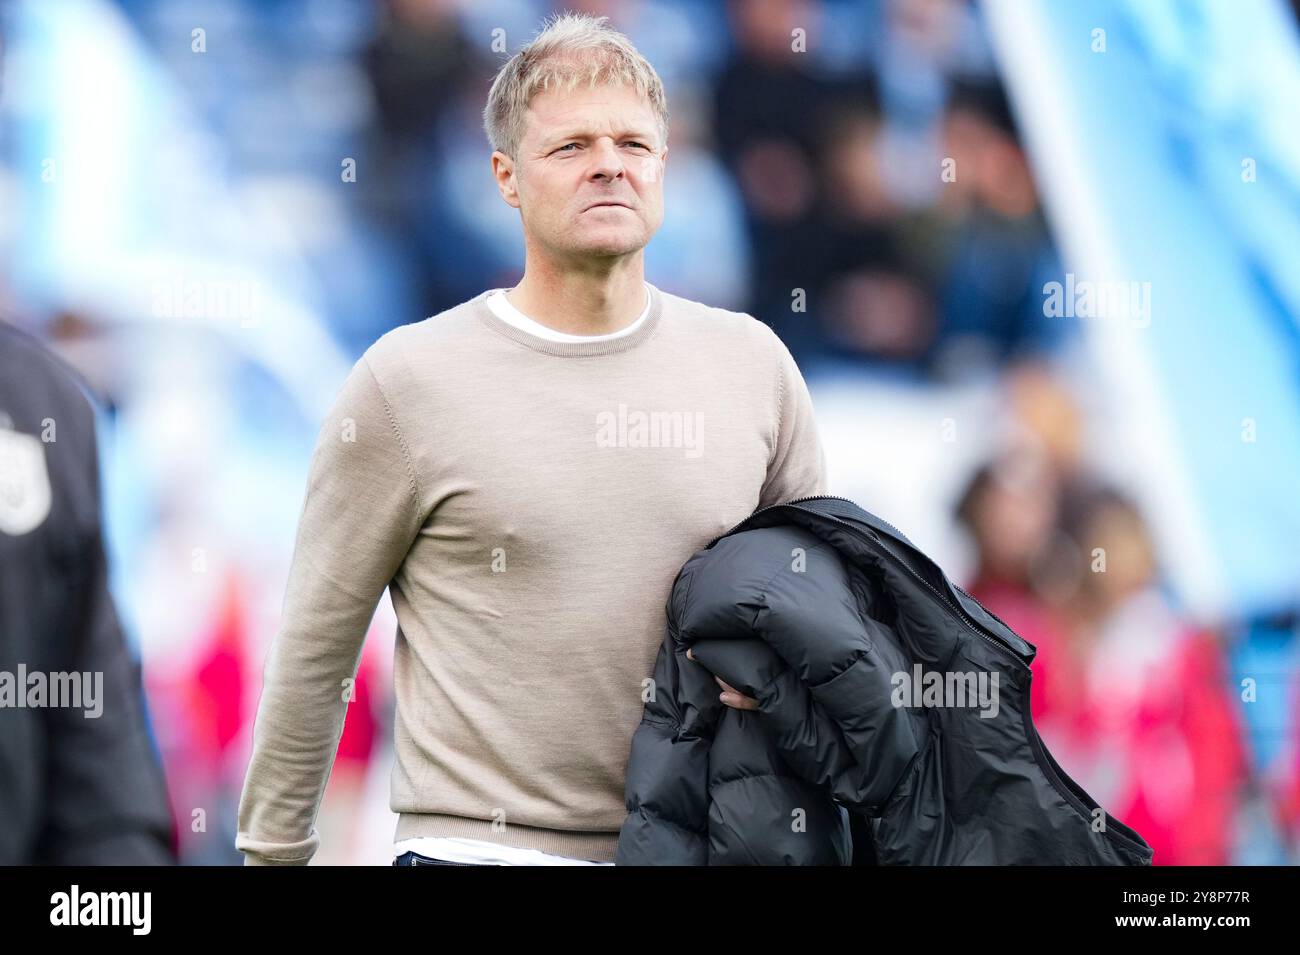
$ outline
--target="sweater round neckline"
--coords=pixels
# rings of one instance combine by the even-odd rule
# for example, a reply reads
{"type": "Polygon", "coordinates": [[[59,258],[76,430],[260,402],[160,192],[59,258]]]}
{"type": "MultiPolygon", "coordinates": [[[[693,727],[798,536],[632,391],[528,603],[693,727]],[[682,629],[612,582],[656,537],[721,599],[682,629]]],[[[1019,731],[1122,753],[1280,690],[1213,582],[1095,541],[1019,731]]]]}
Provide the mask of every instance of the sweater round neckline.
{"type": "Polygon", "coordinates": [[[654,284],[645,281],[650,293],[649,312],[637,328],[628,334],[615,337],[595,336],[598,340],[590,341],[557,341],[541,337],[504,320],[493,311],[485,299],[497,289],[487,289],[471,300],[478,312],[481,321],[495,332],[535,351],[551,355],[575,357],[614,354],[634,348],[652,336],[661,322],[663,305],[661,292],[654,284]]]}

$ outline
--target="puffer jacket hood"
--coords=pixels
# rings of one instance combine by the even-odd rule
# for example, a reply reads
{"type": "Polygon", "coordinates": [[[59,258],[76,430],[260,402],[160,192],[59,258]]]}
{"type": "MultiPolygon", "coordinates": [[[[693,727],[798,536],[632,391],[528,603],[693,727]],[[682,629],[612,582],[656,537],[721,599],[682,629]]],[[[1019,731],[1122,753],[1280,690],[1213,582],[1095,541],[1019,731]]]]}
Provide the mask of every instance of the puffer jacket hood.
{"type": "Polygon", "coordinates": [[[667,601],[667,635],[659,652],[641,723],[634,734],[627,772],[625,817],[615,862],[623,865],[850,864],[927,865],[996,864],[1150,865],[1152,850],[1138,834],[1108,814],[1058,766],[1033,727],[1030,710],[1031,663],[1036,649],[962,590],[898,530],[844,498],[817,496],[763,508],[697,553],[680,570],[667,601]],[[759,703],[759,711],[738,710],[721,704],[714,674],[759,703]]]}

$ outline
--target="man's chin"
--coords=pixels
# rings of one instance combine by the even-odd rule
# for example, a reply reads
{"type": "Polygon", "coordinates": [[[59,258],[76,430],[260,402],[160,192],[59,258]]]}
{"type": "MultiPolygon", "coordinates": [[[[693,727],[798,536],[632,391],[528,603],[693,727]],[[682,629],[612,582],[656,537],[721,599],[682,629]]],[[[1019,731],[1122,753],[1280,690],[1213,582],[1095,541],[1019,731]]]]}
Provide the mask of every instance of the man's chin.
{"type": "Polygon", "coordinates": [[[631,254],[643,249],[646,243],[639,237],[622,237],[594,238],[572,247],[570,251],[579,256],[596,257],[610,257],[631,254]]]}

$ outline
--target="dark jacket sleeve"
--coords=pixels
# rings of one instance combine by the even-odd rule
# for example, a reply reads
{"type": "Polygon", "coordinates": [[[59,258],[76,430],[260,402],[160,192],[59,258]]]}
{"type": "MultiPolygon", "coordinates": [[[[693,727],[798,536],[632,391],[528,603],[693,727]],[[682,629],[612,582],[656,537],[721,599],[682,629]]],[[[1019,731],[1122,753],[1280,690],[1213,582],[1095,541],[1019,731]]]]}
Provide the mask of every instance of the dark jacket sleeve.
{"type": "Polygon", "coordinates": [[[722,541],[690,566],[693,578],[685,611],[678,618],[683,631],[694,636],[693,655],[705,668],[759,703],[760,723],[786,767],[848,808],[875,814],[892,795],[927,738],[928,717],[918,709],[895,706],[892,701],[892,676],[908,667],[896,634],[869,614],[873,597],[861,576],[853,573],[835,549],[807,532],[770,529],[738,534],[722,541]]]}
{"type": "MultiPolygon", "coordinates": [[[[174,863],[172,816],[159,760],[153,748],[145,712],[140,671],[127,646],[109,593],[107,565],[96,505],[96,522],[84,544],[84,587],[80,589],[71,637],[74,657],[68,664],[69,671],[102,675],[102,691],[96,705],[101,714],[90,718],[85,709],[52,708],[47,711],[48,753],[45,825],[37,845],[37,863],[64,865],[146,865],[174,863]]],[[[97,485],[97,465],[92,443],[85,462],[93,485],[97,485]]]]}
{"type": "MultiPolygon", "coordinates": [[[[764,717],[762,724],[787,764],[804,778],[827,789],[837,801],[851,809],[877,815],[897,789],[928,739],[929,718],[923,709],[896,706],[893,701],[894,675],[907,671],[907,660],[896,633],[871,615],[869,588],[853,573],[832,546],[811,542],[806,549],[807,568],[792,571],[788,561],[766,586],[754,612],[753,627],[784,665],[772,675],[733,670],[730,676],[746,682],[731,684],[757,699],[764,717]]],[[[719,661],[717,672],[731,683],[724,661],[719,661]]]]}
{"type": "Polygon", "coordinates": [[[174,862],[174,826],[161,765],[150,736],[138,666],[126,642],[109,591],[94,413],[81,377],[38,340],[0,321],[0,404],[4,426],[30,439],[38,437],[51,491],[48,515],[34,530],[0,539],[0,595],[0,660],[32,670],[91,676],[79,705],[6,710],[3,716],[6,738],[0,752],[7,779],[0,787],[0,857],[17,864],[162,864],[174,862]],[[42,435],[46,423],[56,432],[42,435]]]}
{"type": "Polygon", "coordinates": [[[704,669],[685,657],[685,649],[670,630],[659,651],[651,683],[646,689],[643,718],[633,736],[626,787],[627,816],[621,830],[616,865],[708,865],[708,773],[712,728],[720,717],[717,687],[704,669]]]}
{"type": "Polygon", "coordinates": [[[850,817],[835,800],[863,811],[892,788],[916,748],[897,736],[899,712],[889,704],[887,675],[861,661],[869,653],[851,588],[835,551],[815,540],[760,533],[735,535],[689,561],[673,587],[667,608],[668,634],[658,653],[651,698],[634,737],[627,778],[627,817],[620,835],[619,864],[700,865],[753,864],[849,864],[851,851],[850,817]],[[759,703],[759,713],[734,710],[721,704],[716,675],[759,703]],[[807,569],[791,570],[791,542],[806,545],[807,569]],[[855,721],[855,713],[880,714],[880,722],[855,721]],[[862,737],[878,736],[881,746],[859,746],[862,737]],[[825,630],[814,637],[806,631],[811,620],[825,630]],[[865,695],[881,698],[879,706],[862,706],[865,695]],[[809,654],[818,645],[835,648],[824,654],[809,654]]]}

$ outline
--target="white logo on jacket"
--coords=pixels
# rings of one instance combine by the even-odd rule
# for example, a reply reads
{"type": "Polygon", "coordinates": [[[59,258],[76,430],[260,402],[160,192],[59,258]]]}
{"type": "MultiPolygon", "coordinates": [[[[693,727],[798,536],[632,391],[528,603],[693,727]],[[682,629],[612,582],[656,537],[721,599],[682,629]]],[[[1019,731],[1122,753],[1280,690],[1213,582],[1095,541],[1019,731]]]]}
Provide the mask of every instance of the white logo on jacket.
{"type": "Polygon", "coordinates": [[[0,427],[0,532],[15,536],[26,534],[40,526],[49,514],[51,506],[51,491],[43,443],[34,436],[0,427]]]}

